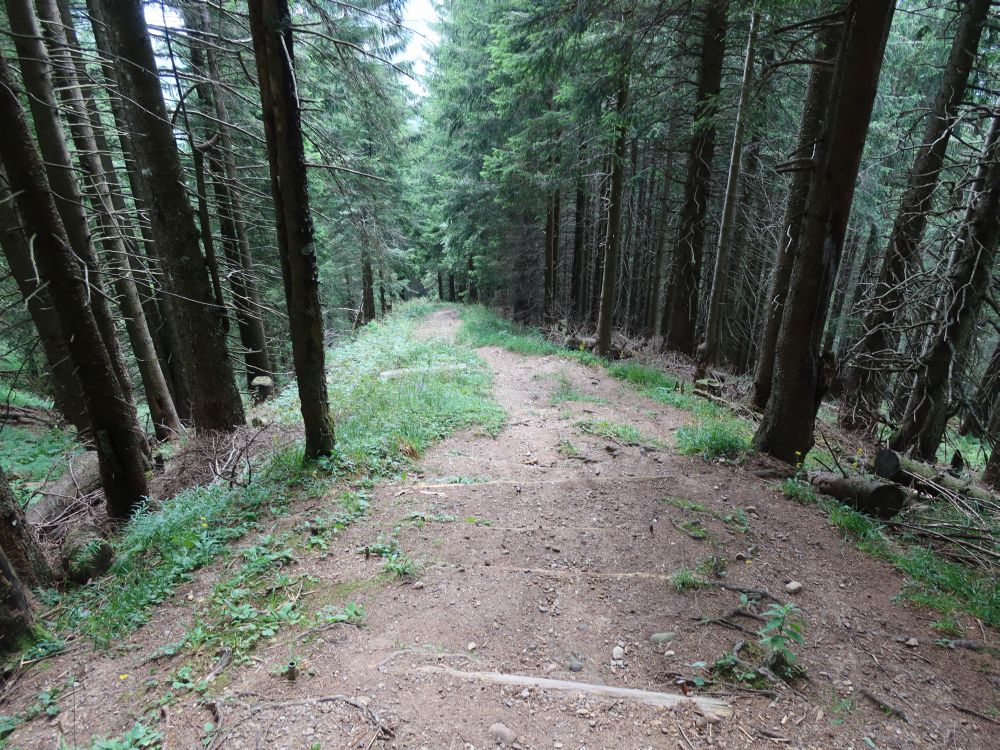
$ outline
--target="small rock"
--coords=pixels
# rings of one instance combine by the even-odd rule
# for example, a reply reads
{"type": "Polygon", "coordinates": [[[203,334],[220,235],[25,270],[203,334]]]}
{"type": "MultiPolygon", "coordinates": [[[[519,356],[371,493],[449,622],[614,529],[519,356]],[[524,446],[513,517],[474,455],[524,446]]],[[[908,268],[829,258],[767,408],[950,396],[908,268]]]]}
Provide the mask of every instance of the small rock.
{"type": "Polygon", "coordinates": [[[612,658],[615,660],[621,660],[624,658],[625,654],[624,648],[620,646],[615,646],[612,652],[612,658]]]}
{"type": "Polygon", "coordinates": [[[675,639],[676,635],[674,632],[665,632],[655,633],[651,636],[650,640],[652,644],[656,645],[670,642],[675,639]]]}
{"type": "Polygon", "coordinates": [[[800,592],[803,588],[803,584],[797,581],[792,580],[788,582],[785,586],[785,591],[790,594],[796,594],[800,592]]]}
{"type": "Polygon", "coordinates": [[[417,589],[422,589],[426,586],[425,585],[423,581],[418,581],[413,584],[412,588],[417,589]]]}
{"type": "Polygon", "coordinates": [[[757,510],[756,506],[751,505],[747,505],[744,509],[746,513],[751,514],[757,514],[757,510]]]}
{"type": "Polygon", "coordinates": [[[664,656],[668,657],[672,657],[675,655],[675,651],[671,650],[668,650],[664,652],[664,656]]]}
{"type": "Polygon", "coordinates": [[[917,638],[911,636],[905,643],[906,646],[913,648],[919,647],[919,642],[917,638]]]}
{"type": "Polygon", "coordinates": [[[520,698],[526,700],[530,697],[531,693],[529,689],[525,688],[526,689],[523,689],[519,695],[520,698]]]}
{"type": "Polygon", "coordinates": [[[478,646],[475,642],[469,642],[467,646],[467,651],[472,652],[476,650],[478,646]]]}
{"type": "Polygon", "coordinates": [[[578,659],[572,656],[568,661],[567,665],[569,670],[570,671],[575,673],[580,672],[583,668],[583,663],[578,659]]]}
{"type": "Polygon", "coordinates": [[[489,727],[489,734],[500,743],[509,745],[514,743],[517,737],[515,732],[504,724],[497,722],[489,727]]]}

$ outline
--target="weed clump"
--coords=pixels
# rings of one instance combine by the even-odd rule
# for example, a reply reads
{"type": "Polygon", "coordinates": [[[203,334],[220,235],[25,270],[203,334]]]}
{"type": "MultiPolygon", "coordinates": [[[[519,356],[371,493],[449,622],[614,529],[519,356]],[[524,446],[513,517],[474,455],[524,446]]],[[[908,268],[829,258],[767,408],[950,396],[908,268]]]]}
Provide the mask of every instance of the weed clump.
{"type": "Polygon", "coordinates": [[[729,458],[737,458],[750,450],[750,436],[747,427],[733,419],[715,419],[709,418],[685,425],[678,429],[676,434],[677,446],[681,453],[689,455],[700,455],[706,460],[715,460],[722,457],[729,458]]]}

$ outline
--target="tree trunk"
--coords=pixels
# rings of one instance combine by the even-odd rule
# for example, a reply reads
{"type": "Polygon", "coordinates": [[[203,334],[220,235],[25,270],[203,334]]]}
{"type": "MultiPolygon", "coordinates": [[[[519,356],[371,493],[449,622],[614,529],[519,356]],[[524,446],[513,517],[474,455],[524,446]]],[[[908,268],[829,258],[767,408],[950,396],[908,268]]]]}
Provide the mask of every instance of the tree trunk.
{"type": "Polygon", "coordinates": [[[873,297],[874,303],[863,323],[863,338],[857,349],[854,366],[848,377],[839,423],[848,428],[874,429],[886,390],[886,383],[877,363],[881,353],[894,349],[896,336],[892,329],[893,320],[904,298],[906,276],[918,263],[921,243],[937,185],[944,165],[947,149],[973,65],[990,6],[990,0],[968,0],[962,9],[943,76],[926,123],[921,146],[915,157],[887,246],[873,297]]]}
{"type": "Polygon", "coordinates": [[[614,147],[610,193],[607,239],[605,249],[597,333],[596,355],[606,357],[611,354],[612,334],[612,320],[617,294],[617,268],[621,237],[621,220],[624,180],[626,140],[628,131],[625,118],[629,94],[629,62],[626,58],[621,63],[615,106],[617,132],[614,147]]]}
{"type": "Polygon", "coordinates": [[[196,427],[203,431],[230,430],[245,423],[244,409],[235,381],[226,345],[223,311],[215,305],[204,259],[201,255],[193,212],[186,195],[179,156],[172,128],[166,112],[156,64],[141,4],[138,0],[87,0],[96,24],[105,23],[111,52],[118,61],[119,81],[126,100],[125,112],[135,157],[143,166],[141,173],[146,195],[155,197],[148,206],[152,231],[167,294],[167,310],[176,323],[184,371],[191,388],[191,414],[196,427]]]}
{"type": "Polygon", "coordinates": [[[90,425],[83,393],[71,360],[47,289],[38,284],[31,258],[31,251],[8,187],[5,173],[0,168],[0,246],[7,260],[9,268],[36,329],[49,370],[55,407],[66,419],[73,423],[80,435],[85,435],[89,430],[90,425]]]}
{"type": "Polygon", "coordinates": [[[699,290],[710,189],[712,164],[715,152],[716,120],[721,83],[727,27],[728,0],[707,0],[700,61],[698,90],[694,113],[693,135],[689,153],[683,203],[681,208],[678,241],[674,252],[672,274],[664,309],[664,348],[694,355],[695,337],[699,306],[699,290]]]}
{"type": "Polygon", "coordinates": [[[7,13],[20,63],[20,67],[39,147],[55,203],[71,248],[87,269],[86,279],[93,313],[123,395],[131,402],[132,390],[125,359],[118,340],[114,320],[102,282],[81,192],[76,179],[55,96],[50,64],[32,6],[24,0],[6,0],[7,13]]]}
{"type": "Polygon", "coordinates": [[[438,291],[439,301],[444,302],[446,298],[444,292],[443,276],[443,272],[439,268],[437,271],[437,285],[438,291]]]}
{"type": "Polygon", "coordinates": [[[251,29],[257,68],[278,230],[278,237],[297,384],[306,436],[305,460],[332,455],[335,438],[326,382],[323,317],[319,293],[318,269],[310,208],[299,102],[295,79],[292,32],[287,0],[252,0],[249,4],[251,29]]]}
{"type": "Polygon", "coordinates": [[[833,300],[827,322],[826,331],[821,351],[833,351],[838,330],[840,329],[847,289],[851,282],[859,246],[859,238],[857,232],[852,232],[843,262],[837,276],[833,300]]]}
{"type": "Polygon", "coordinates": [[[472,304],[479,302],[479,295],[474,261],[471,253],[467,258],[467,303],[472,304]]]}
{"type": "Polygon", "coordinates": [[[668,228],[670,208],[670,197],[672,178],[672,152],[669,148],[670,139],[669,132],[666,140],[667,146],[663,169],[663,184],[660,198],[659,217],[657,224],[657,233],[654,238],[655,248],[655,256],[653,274],[650,284],[649,297],[647,301],[645,328],[647,338],[656,335],[658,329],[657,318],[660,308],[660,298],[662,282],[663,265],[667,251],[668,228]]]}
{"type": "Polygon", "coordinates": [[[975,333],[975,324],[990,284],[993,264],[1000,241],[1000,101],[986,139],[980,166],[965,219],[956,239],[953,261],[946,280],[935,328],[926,341],[905,417],[899,428],[889,439],[889,448],[901,451],[912,450],[914,455],[927,461],[934,461],[950,413],[952,372],[955,361],[966,351],[975,333]]]}
{"type": "Polygon", "coordinates": [[[703,370],[707,364],[718,363],[719,358],[721,331],[729,272],[729,260],[736,215],[738,187],[742,162],[743,138],[749,113],[750,91],[752,86],[757,32],[760,19],[760,12],[754,12],[751,18],[732,147],[716,255],[703,351],[699,352],[699,369],[703,370]]]}
{"type": "MultiPolygon", "coordinates": [[[[232,293],[231,297],[243,352],[248,386],[261,377],[273,379],[274,374],[269,355],[258,293],[252,280],[253,266],[243,209],[239,199],[234,147],[230,131],[229,115],[220,81],[222,81],[214,48],[211,44],[197,43],[198,36],[190,42],[190,62],[195,75],[207,80],[196,84],[196,92],[207,110],[215,113],[209,127],[218,134],[218,143],[209,143],[203,151],[213,175],[213,188],[218,209],[220,230],[225,257],[229,267],[226,274],[232,293]]],[[[182,8],[185,25],[199,34],[207,34],[209,27],[209,5],[203,5],[199,8],[185,4],[182,8]]],[[[216,298],[222,298],[217,270],[212,275],[216,298]]],[[[203,227],[208,224],[207,204],[201,221],[203,227]]],[[[266,398],[273,394],[273,388],[261,393],[259,397],[266,398]]]]}
{"type": "Polygon", "coordinates": [[[84,391],[101,469],[102,482],[110,516],[124,519],[148,493],[145,438],[139,426],[134,405],[124,392],[92,311],[93,294],[86,282],[61,222],[40,156],[36,150],[5,60],[0,55],[0,159],[9,177],[11,189],[17,196],[17,204],[27,234],[34,235],[35,258],[40,276],[48,285],[67,347],[84,391]]]}
{"type": "MultiPolygon", "coordinates": [[[[803,160],[802,164],[795,167],[790,185],[781,232],[779,236],[767,307],[767,316],[758,352],[751,401],[756,409],[763,410],[770,399],[778,336],[783,316],[792,270],[799,251],[801,228],[811,184],[818,173],[816,148],[823,131],[828,99],[833,79],[832,65],[817,63],[812,66],[805,96],[799,133],[793,163],[803,160]]],[[[814,58],[819,61],[832,61],[835,56],[840,32],[839,26],[827,24],[819,31],[814,58]]]]}
{"type": "Polygon", "coordinates": [[[993,489],[1000,490],[1000,443],[995,436],[1000,436],[1000,408],[995,407],[991,415],[985,432],[989,438],[991,453],[983,474],[983,481],[993,489]]]}
{"type": "MultiPolygon", "coordinates": [[[[101,146],[98,142],[93,125],[101,123],[84,98],[73,59],[70,55],[68,41],[55,0],[37,0],[36,4],[51,57],[56,82],[66,109],[71,133],[83,173],[91,187],[91,205],[97,216],[104,256],[110,269],[129,340],[136,360],[157,438],[162,440],[174,438],[183,430],[161,367],[127,259],[132,251],[126,244],[126,234],[116,218],[112,191],[106,179],[105,167],[100,158],[101,146]]],[[[29,6],[27,0],[7,0],[29,6]]]]}
{"type": "Polygon", "coordinates": [[[583,303],[582,296],[584,280],[585,249],[585,237],[587,198],[585,180],[581,177],[577,181],[575,192],[573,250],[570,281],[570,314],[573,321],[579,320],[583,309],[583,303]]]}
{"type": "MultiPolygon", "coordinates": [[[[144,262],[133,253],[127,257],[134,276],[162,372],[167,382],[177,414],[183,423],[191,423],[191,389],[183,368],[180,339],[174,319],[166,314],[166,305],[158,285],[144,262]]],[[[144,182],[140,177],[138,163],[129,133],[122,96],[110,96],[110,103],[133,202],[139,217],[137,221],[147,261],[156,257],[155,244],[148,223],[141,218],[150,202],[144,182]]],[[[110,146],[106,141],[102,145],[103,129],[95,106],[92,110],[92,126],[98,141],[104,173],[111,189],[114,211],[120,217],[126,216],[128,212],[121,190],[113,188],[112,181],[117,179],[110,146]]],[[[104,24],[94,13],[100,9],[96,6],[88,6],[92,17],[91,27],[100,59],[101,68],[107,86],[117,88],[117,68],[112,64],[113,56],[104,24]]],[[[77,51],[79,47],[72,15],[67,0],[57,0],[64,30],[73,52],[79,80],[88,80],[83,56],[77,51]]]]}
{"type": "Polygon", "coordinates": [[[857,325],[854,319],[862,308],[865,292],[869,289],[870,281],[877,251],[877,226],[872,222],[870,229],[859,271],[858,276],[853,285],[853,292],[844,317],[839,335],[839,341],[836,352],[836,360],[841,367],[847,358],[848,353],[856,340],[857,325]]]}
{"type": "Polygon", "coordinates": [[[362,301],[362,312],[361,323],[366,324],[374,320],[376,316],[374,294],[374,285],[373,272],[370,253],[366,245],[362,250],[361,257],[362,301]]]}
{"type": "Polygon", "coordinates": [[[448,277],[449,287],[449,301],[453,303],[457,301],[456,292],[456,285],[454,273],[450,272],[448,277]]]}
{"type": "Polygon", "coordinates": [[[1000,341],[995,348],[973,398],[970,403],[966,405],[966,412],[959,429],[959,434],[965,435],[971,433],[977,436],[982,436],[1000,395],[1000,341]]]}
{"type": "Polygon", "coordinates": [[[838,55],[824,134],[818,145],[817,173],[806,204],[799,249],[792,273],[777,348],[771,395],[754,439],[754,448],[788,462],[800,461],[813,445],[815,416],[829,372],[820,373],[820,345],[832,284],[838,268],[862,154],[867,135],[888,33],[895,6],[893,0],[851,0],[844,14],[844,33],[838,55]]]}
{"type": "Polygon", "coordinates": [[[4,549],[0,547],[0,654],[14,650],[23,638],[31,633],[34,621],[25,590],[6,554],[4,549]]]}
{"type": "Polygon", "coordinates": [[[3,471],[0,466],[0,547],[6,554],[8,560],[22,583],[30,587],[48,586],[52,580],[52,572],[35,536],[34,531],[27,523],[23,509],[13,492],[3,471]]]}

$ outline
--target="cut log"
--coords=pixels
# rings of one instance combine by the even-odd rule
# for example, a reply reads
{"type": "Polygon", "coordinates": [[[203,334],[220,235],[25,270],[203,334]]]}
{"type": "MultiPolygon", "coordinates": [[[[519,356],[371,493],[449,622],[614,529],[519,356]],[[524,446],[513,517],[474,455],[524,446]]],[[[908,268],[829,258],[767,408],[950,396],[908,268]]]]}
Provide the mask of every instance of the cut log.
{"type": "Polygon", "coordinates": [[[985,490],[975,486],[970,480],[964,480],[934,466],[902,455],[888,448],[878,450],[874,458],[872,469],[876,475],[933,496],[940,496],[942,488],[947,491],[993,505],[998,499],[985,490]]]}
{"type": "Polygon", "coordinates": [[[74,582],[82,584],[105,573],[112,565],[114,558],[114,551],[112,546],[104,537],[100,529],[92,524],[84,524],[70,531],[64,539],[61,552],[62,563],[68,578],[74,582]]]}
{"type": "Polygon", "coordinates": [[[79,457],[72,459],[66,472],[61,478],[43,489],[41,499],[26,510],[27,522],[34,527],[44,536],[51,532],[51,526],[56,522],[75,504],[78,499],[101,488],[101,480],[96,451],[88,451],[79,457]]]}
{"type": "Polygon", "coordinates": [[[830,472],[814,472],[809,475],[809,482],[822,493],[833,497],[842,503],[862,512],[883,520],[891,519],[901,511],[906,501],[908,494],[905,488],[891,481],[883,482],[872,481],[859,476],[846,477],[830,472]]]}

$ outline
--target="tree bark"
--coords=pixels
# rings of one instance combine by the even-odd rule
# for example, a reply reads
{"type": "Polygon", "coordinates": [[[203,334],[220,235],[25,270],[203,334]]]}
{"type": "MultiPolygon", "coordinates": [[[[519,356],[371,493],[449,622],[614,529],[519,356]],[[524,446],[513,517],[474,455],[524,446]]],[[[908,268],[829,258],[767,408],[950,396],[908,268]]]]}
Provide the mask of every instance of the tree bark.
{"type": "Polygon", "coordinates": [[[833,300],[827,322],[822,351],[833,351],[837,333],[841,325],[847,289],[851,282],[859,246],[859,238],[857,232],[852,232],[850,240],[847,244],[847,250],[837,276],[833,300]]]}
{"type": "MultiPolygon", "coordinates": [[[[160,439],[170,439],[180,434],[182,426],[159,361],[136,286],[127,259],[132,252],[125,242],[126,233],[115,217],[114,199],[100,157],[101,149],[93,126],[101,122],[84,98],[73,59],[70,55],[68,41],[55,0],[35,0],[57,83],[66,111],[71,133],[83,173],[91,187],[91,205],[97,216],[104,256],[112,273],[114,286],[134,356],[139,370],[156,435],[160,439]]],[[[26,12],[30,12],[29,0],[7,0],[28,6],[26,12]]]]}
{"type": "Polygon", "coordinates": [[[604,357],[610,356],[612,340],[612,321],[617,294],[617,275],[618,257],[621,240],[621,220],[624,180],[626,142],[628,130],[625,118],[629,95],[629,80],[628,59],[621,62],[615,105],[616,123],[616,136],[613,155],[607,237],[605,249],[597,333],[596,355],[604,357]]]}
{"type": "Polygon", "coordinates": [[[979,383],[974,396],[970,403],[966,406],[966,411],[958,432],[963,435],[971,433],[978,437],[984,434],[984,430],[989,421],[1000,395],[1000,342],[998,342],[993,352],[986,369],[979,383]]]}
{"type": "Polygon", "coordinates": [[[699,352],[699,368],[703,370],[707,364],[718,363],[724,304],[729,273],[729,262],[736,215],[738,188],[742,163],[743,139],[749,113],[750,93],[752,85],[757,32],[761,13],[753,12],[751,19],[731,153],[715,262],[703,351],[699,352]]]}
{"type": "Polygon", "coordinates": [[[141,177],[145,184],[145,194],[152,198],[148,208],[155,245],[167,293],[167,312],[176,322],[184,371],[191,390],[191,414],[196,428],[206,431],[227,431],[245,423],[245,414],[226,346],[223,311],[215,305],[204,259],[200,251],[193,211],[186,195],[177,146],[166,112],[155,60],[147,29],[141,0],[87,0],[96,24],[105,22],[111,51],[118,61],[119,81],[126,100],[125,114],[135,157],[143,166],[141,177]]]}
{"type": "Polygon", "coordinates": [[[0,244],[8,263],[9,268],[36,329],[49,370],[55,408],[74,425],[81,436],[88,434],[90,425],[83,393],[68,352],[48,290],[38,284],[31,259],[31,251],[16,210],[14,200],[8,188],[6,175],[0,168],[0,244]]]}
{"type": "Polygon", "coordinates": [[[27,523],[23,509],[11,488],[1,466],[0,469],[0,547],[6,554],[8,560],[22,583],[30,588],[49,585],[52,580],[52,572],[43,554],[33,530],[27,523]]]}
{"type": "Polygon", "coordinates": [[[22,0],[6,0],[7,14],[19,59],[20,67],[39,147],[53,195],[67,238],[74,253],[87,266],[86,282],[89,286],[93,313],[124,397],[132,401],[132,386],[106,293],[103,286],[81,192],[75,178],[72,160],[58,112],[48,55],[31,4],[22,0]]]}
{"type": "MultiPolygon", "coordinates": [[[[792,172],[781,232],[779,236],[767,307],[767,316],[759,348],[751,398],[752,407],[762,411],[770,398],[778,338],[793,267],[798,254],[802,223],[811,184],[818,173],[816,147],[824,129],[827,104],[833,79],[832,65],[817,63],[812,66],[806,91],[796,149],[793,153],[795,160],[807,159],[808,163],[792,172]]],[[[831,62],[835,56],[840,33],[840,28],[828,23],[820,30],[814,55],[816,61],[831,62]]]]}
{"type": "Polygon", "coordinates": [[[993,264],[1000,241],[1000,101],[998,103],[984,148],[981,162],[964,222],[956,239],[953,260],[946,280],[938,317],[925,345],[903,422],[889,440],[889,448],[901,451],[912,450],[914,455],[927,461],[934,461],[949,416],[951,402],[950,385],[954,362],[967,350],[975,331],[975,324],[990,284],[993,264]]]}
{"type": "Polygon", "coordinates": [[[376,316],[374,294],[374,284],[373,271],[370,254],[366,245],[362,250],[361,257],[362,299],[362,311],[361,324],[366,324],[374,320],[376,316]]]}
{"type": "Polygon", "coordinates": [[[0,548],[0,653],[5,653],[14,649],[24,637],[29,635],[32,629],[34,620],[25,590],[3,548],[0,548]]]}
{"type": "Polygon", "coordinates": [[[818,170],[806,204],[798,255],[793,269],[777,346],[771,395],[753,442],[756,449],[789,462],[799,461],[813,445],[815,418],[825,377],[821,377],[819,348],[832,286],[840,260],[862,154],[870,122],[887,37],[895,6],[893,0],[851,0],[844,14],[844,33],[838,54],[826,126],[818,148],[818,170]]]}
{"type": "MultiPolygon", "coordinates": [[[[183,424],[191,421],[191,390],[183,367],[180,339],[173,316],[165,314],[167,308],[160,287],[149,270],[148,263],[157,256],[154,240],[148,222],[140,220],[150,202],[139,172],[138,163],[129,133],[122,96],[110,96],[109,100],[133,202],[139,218],[137,222],[146,258],[141,260],[136,252],[128,255],[128,262],[134,276],[162,372],[166,380],[177,413],[183,424]]],[[[114,212],[120,217],[126,216],[128,211],[123,194],[111,181],[117,181],[110,145],[103,137],[103,129],[95,106],[92,111],[92,126],[98,141],[104,174],[111,188],[114,212]]],[[[92,14],[99,12],[99,7],[88,5],[92,20],[91,28],[100,58],[102,74],[109,88],[117,88],[117,70],[112,62],[113,56],[106,27],[100,17],[92,14]]],[[[67,0],[57,0],[60,16],[81,81],[87,79],[85,64],[76,35],[73,19],[67,0]]]]}
{"type": "Polygon", "coordinates": [[[571,317],[573,321],[578,321],[582,313],[583,305],[582,297],[584,280],[585,249],[585,235],[587,200],[586,183],[582,177],[577,180],[575,192],[573,250],[570,279],[570,287],[571,317]]]}
{"type": "Polygon", "coordinates": [[[711,172],[716,143],[716,120],[721,83],[727,28],[728,0],[707,0],[700,61],[698,90],[692,128],[693,134],[689,153],[683,200],[680,216],[678,243],[674,252],[672,273],[664,309],[664,348],[694,355],[695,337],[699,307],[699,289],[705,237],[705,227],[710,195],[711,172]]]}
{"type": "Polygon", "coordinates": [[[148,493],[146,440],[138,424],[134,403],[124,392],[92,311],[93,292],[86,282],[68,239],[52,195],[41,159],[35,148],[24,114],[16,95],[6,61],[0,55],[0,160],[5,168],[27,233],[35,237],[35,257],[41,278],[48,284],[64,338],[84,391],[100,464],[102,481],[110,516],[124,519],[148,493]]]}
{"type": "Polygon", "coordinates": [[[326,382],[323,317],[319,293],[318,268],[310,208],[299,102],[295,80],[292,29],[287,0],[249,0],[250,22],[263,110],[272,192],[276,211],[278,238],[297,384],[306,436],[305,460],[311,460],[332,455],[335,438],[326,382]]]}
{"type": "Polygon", "coordinates": [[[974,62],[990,6],[990,0],[968,0],[961,10],[944,74],[926,123],[921,146],[916,155],[909,175],[907,187],[901,199],[872,299],[877,301],[865,317],[862,328],[863,337],[857,349],[854,366],[849,373],[840,418],[841,425],[848,428],[871,430],[875,427],[887,384],[877,364],[881,353],[894,349],[896,336],[892,329],[893,320],[904,298],[906,277],[918,262],[921,242],[945,160],[947,149],[974,62]]]}

